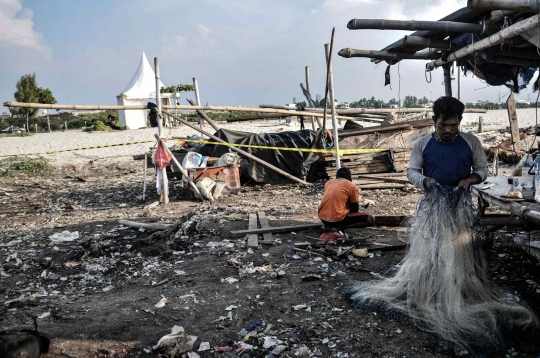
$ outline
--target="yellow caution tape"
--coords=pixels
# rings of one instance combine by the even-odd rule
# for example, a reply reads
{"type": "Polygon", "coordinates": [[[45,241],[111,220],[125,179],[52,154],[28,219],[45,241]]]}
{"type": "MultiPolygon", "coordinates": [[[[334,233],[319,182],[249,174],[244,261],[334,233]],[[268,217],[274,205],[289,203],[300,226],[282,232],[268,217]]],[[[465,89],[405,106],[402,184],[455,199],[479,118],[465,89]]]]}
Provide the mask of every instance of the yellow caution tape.
{"type": "Polygon", "coordinates": [[[269,150],[292,151],[305,152],[312,153],[335,154],[352,154],[369,153],[387,151],[389,150],[386,148],[364,149],[342,149],[338,150],[332,149],[301,148],[278,147],[264,146],[245,144],[224,143],[212,141],[198,140],[189,140],[181,138],[175,137],[172,139],[182,140],[180,141],[186,142],[202,144],[207,144],[218,145],[231,146],[243,148],[267,149],[269,150]]]}
{"type": "MultiPolygon", "coordinates": [[[[304,152],[311,153],[334,154],[351,154],[370,153],[386,151],[389,150],[384,148],[366,149],[343,149],[339,150],[331,149],[301,148],[276,147],[268,146],[263,146],[244,144],[223,143],[214,141],[196,140],[192,140],[176,137],[174,138],[161,138],[165,140],[179,140],[192,143],[218,145],[231,146],[243,148],[264,149],[272,150],[304,152]]],[[[0,157],[24,156],[39,155],[54,155],[58,153],[96,149],[142,144],[151,143],[155,143],[155,140],[132,142],[84,147],[44,152],[28,153],[18,154],[0,155],[0,157]]]]}
{"type": "MultiPolygon", "coordinates": [[[[36,155],[52,155],[63,152],[68,152],[84,150],[96,149],[113,147],[133,145],[149,143],[155,143],[157,140],[148,140],[146,141],[132,142],[115,144],[103,145],[77,148],[60,150],[46,152],[28,153],[18,154],[0,155],[0,157],[25,156],[36,155]]],[[[170,140],[170,138],[164,138],[162,139],[170,140]]]]}

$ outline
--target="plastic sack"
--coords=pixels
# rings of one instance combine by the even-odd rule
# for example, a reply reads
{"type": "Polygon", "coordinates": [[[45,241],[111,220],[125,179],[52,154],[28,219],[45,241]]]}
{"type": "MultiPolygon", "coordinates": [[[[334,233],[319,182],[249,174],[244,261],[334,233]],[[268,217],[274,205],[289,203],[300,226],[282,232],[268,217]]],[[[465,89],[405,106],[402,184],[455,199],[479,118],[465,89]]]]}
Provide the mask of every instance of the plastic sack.
{"type": "Polygon", "coordinates": [[[170,161],[172,157],[172,155],[167,152],[164,147],[163,140],[160,140],[158,143],[156,152],[154,158],[154,164],[160,168],[161,169],[163,169],[167,167],[170,163],[170,161]]]}
{"type": "Polygon", "coordinates": [[[237,154],[233,153],[224,153],[218,160],[214,165],[214,167],[224,166],[228,166],[236,164],[240,162],[240,158],[237,154]]]}
{"type": "Polygon", "coordinates": [[[216,182],[210,178],[206,177],[199,182],[198,181],[196,185],[200,192],[203,197],[208,200],[213,201],[214,199],[212,192],[215,186],[216,186],[216,182]]]}
{"type": "Polygon", "coordinates": [[[207,157],[201,155],[201,154],[194,152],[189,152],[184,158],[182,162],[182,166],[186,169],[193,168],[205,168],[207,163],[207,157]]]}

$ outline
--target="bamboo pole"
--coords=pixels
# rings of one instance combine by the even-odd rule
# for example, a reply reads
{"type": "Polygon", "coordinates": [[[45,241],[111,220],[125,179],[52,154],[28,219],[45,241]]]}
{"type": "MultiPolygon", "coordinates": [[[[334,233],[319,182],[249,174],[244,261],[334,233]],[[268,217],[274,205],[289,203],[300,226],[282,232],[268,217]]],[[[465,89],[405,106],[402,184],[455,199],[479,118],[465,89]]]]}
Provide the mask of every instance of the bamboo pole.
{"type": "Polygon", "coordinates": [[[415,31],[419,30],[430,31],[435,31],[453,33],[484,33],[497,30],[492,26],[485,26],[481,24],[464,22],[442,21],[421,21],[374,19],[351,19],[347,25],[347,28],[351,30],[367,29],[386,30],[396,30],[415,31]]]}
{"type": "Polygon", "coordinates": [[[452,96],[451,77],[450,71],[451,65],[452,64],[448,63],[443,66],[444,75],[445,95],[446,96],[450,97],[452,96]]]}
{"type": "MultiPolygon", "coordinates": [[[[308,98],[308,103],[312,102],[311,103],[310,106],[312,107],[316,107],[313,103],[313,102],[310,89],[310,81],[309,70],[309,66],[305,66],[305,74],[307,98],[308,98]]],[[[310,118],[312,126],[312,128],[315,132],[315,129],[316,131],[314,118],[316,118],[312,116],[310,118]]],[[[320,128],[320,126],[319,119],[317,117],[317,121],[320,128]]]]}
{"type": "MultiPolygon", "coordinates": [[[[295,111],[282,109],[288,107],[266,104],[261,104],[259,108],[234,107],[216,106],[199,106],[177,105],[163,105],[161,109],[190,110],[211,110],[220,111],[243,112],[277,113],[281,114],[323,117],[322,109],[318,108],[307,108],[306,111],[295,111]]],[[[3,106],[17,108],[32,108],[55,109],[90,110],[138,110],[147,109],[147,105],[58,105],[34,103],[12,102],[3,102],[3,106]]],[[[335,112],[339,113],[348,114],[361,114],[365,113],[370,114],[397,112],[397,109],[377,109],[342,109],[335,112]]],[[[407,108],[400,111],[410,113],[417,112],[430,112],[432,109],[420,108],[407,108]]],[[[478,109],[466,108],[464,113],[486,113],[486,109],[478,109]]],[[[344,119],[355,120],[355,118],[338,114],[337,119],[344,119]]]]}
{"type": "Polygon", "coordinates": [[[304,181],[266,162],[243,150],[238,148],[231,144],[218,137],[211,134],[202,129],[200,129],[178,116],[173,114],[172,112],[164,111],[164,113],[170,115],[177,120],[189,127],[193,129],[198,131],[203,134],[206,135],[214,140],[224,144],[232,150],[237,152],[245,156],[274,171],[284,176],[301,184],[308,185],[312,185],[304,181]]]}
{"type": "MultiPolygon", "coordinates": [[[[198,87],[198,82],[196,78],[194,76],[193,78],[193,82],[195,94],[196,101],[196,105],[198,106],[202,105],[201,104],[198,87]]],[[[202,116],[200,116],[199,121],[200,128],[203,129],[204,125],[204,121],[202,116]]]]}
{"type": "Polygon", "coordinates": [[[30,133],[29,120],[29,114],[27,110],[26,113],[26,132],[29,133],[30,133]]]}
{"type": "MultiPolygon", "coordinates": [[[[308,90],[304,87],[303,83],[300,83],[300,86],[303,93],[307,100],[309,106],[314,107],[315,107],[315,105],[310,95],[308,90]]],[[[311,118],[312,126],[313,130],[315,130],[314,116],[313,118],[313,116],[309,117],[311,118]]],[[[318,124],[319,122],[319,128],[320,126],[320,122],[318,118],[317,119],[318,124]]]]}
{"type": "MultiPolygon", "coordinates": [[[[219,128],[215,122],[210,118],[202,111],[200,110],[196,110],[201,119],[206,120],[217,132],[219,129],[219,128]]],[[[193,106],[197,105],[196,103],[189,99],[187,99],[188,103],[189,103],[193,106]]]]}
{"type": "MultiPolygon", "coordinates": [[[[157,112],[158,126],[158,132],[157,136],[158,142],[162,139],[162,107],[160,89],[159,57],[154,57],[155,73],[156,95],[157,112]]],[[[166,170],[166,168],[156,168],[161,173],[162,179],[162,187],[160,195],[160,202],[166,205],[169,201],[168,192],[168,180],[166,170]]],[[[163,146],[166,148],[166,145],[163,146]]]]}
{"type": "Polygon", "coordinates": [[[540,5],[539,1],[535,0],[468,0],[467,5],[468,9],[479,10],[508,10],[515,11],[532,12],[536,13],[540,12],[540,5]]]}
{"type": "Polygon", "coordinates": [[[246,116],[233,117],[227,118],[227,123],[238,122],[249,121],[261,119],[265,119],[282,118],[286,115],[267,113],[269,114],[261,114],[246,116]]]}
{"type": "Polygon", "coordinates": [[[385,51],[363,50],[354,49],[346,48],[339,51],[338,55],[345,58],[359,57],[368,58],[372,58],[384,60],[391,60],[414,59],[424,60],[435,59],[441,57],[441,53],[428,51],[422,52],[411,53],[389,52],[385,51]]]}
{"type": "Polygon", "coordinates": [[[48,130],[50,134],[51,132],[50,120],[48,110],[47,112],[47,120],[48,130]]]}
{"type": "MultiPolygon", "coordinates": [[[[326,60],[328,64],[329,72],[328,78],[329,80],[329,88],[331,105],[332,115],[332,119],[334,142],[334,149],[339,151],[339,144],[338,125],[336,117],[335,106],[334,88],[332,66],[332,53],[334,36],[334,32],[335,28],[333,28],[331,41],[330,45],[325,44],[325,48],[326,60]]],[[[341,167],[339,152],[338,151],[335,155],[336,170],[340,169],[341,167]]]]}
{"type": "MultiPolygon", "coordinates": [[[[223,106],[208,106],[174,105],[162,105],[162,109],[187,110],[199,110],[245,112],[276,113],[285,114],[288,116],[295,115],[322,117],[323,113],[317,113],[309,111],[295,111],[283,106],[276,106],[277,108],[254,108],[223,106]]],[[[33,108],[56,109],[89,110],[136,110],[147,109],[147,105],[65,105],[32,103],[14,102],[4,102],[2,106],[18,108],[33,108]]],[[[341,119],[355,119],[347,116],[337,116],[341,119]]]]}
{"type": "Polygon", "coordinates": [[[509,26],[498,32],[452,53],[444,60],[441,58],[427,64],[426,69],[430,71],[446,63],[452,62],[488,48],[499,44],[504,41],[520,35],[525,32],[540,26],[540,18],[538,14],[509,26]]]}
{"type": "MultiPolygon", "coordinates": [[[[188,180],[189,184],[195,192],[196,193],[200,196],[201,200],[204,200],[204,198],[201,194],[198,188],[193,181],[189,176],[189,175],[185,168],[181,165],[167,146],[163,141],[163,146],[168,154],[171,155],[171,159],[180,170],[183,176],[188,180]]],[[[163,139],[161,139],[157,134],[154,135],[158,141],[163,139]]],[[[167,113],[164,111],[165,114],[172,115],[168,113],[167,113]]]]}

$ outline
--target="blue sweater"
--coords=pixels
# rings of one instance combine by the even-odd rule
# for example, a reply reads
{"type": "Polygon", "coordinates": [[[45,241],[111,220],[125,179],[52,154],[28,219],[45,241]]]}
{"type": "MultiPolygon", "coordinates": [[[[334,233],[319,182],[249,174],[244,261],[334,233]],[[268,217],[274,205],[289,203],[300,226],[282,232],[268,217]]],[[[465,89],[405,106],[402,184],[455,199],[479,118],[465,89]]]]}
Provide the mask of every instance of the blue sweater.
{"type": "Polygon", "coordinates": [[[481,144],[477,138],[469,134],[462,133],[451,143],[441,143],[436,140],[433,134],[419,139],[413,150],[407,174],[412,183],[421,189],[425,189],[425,180],[432,178],[442,185],[456,187],[460,181],[473,174],[477,179],[477,183],[481,183],[487,177],[487,167],[486,158],[481,144]]]}

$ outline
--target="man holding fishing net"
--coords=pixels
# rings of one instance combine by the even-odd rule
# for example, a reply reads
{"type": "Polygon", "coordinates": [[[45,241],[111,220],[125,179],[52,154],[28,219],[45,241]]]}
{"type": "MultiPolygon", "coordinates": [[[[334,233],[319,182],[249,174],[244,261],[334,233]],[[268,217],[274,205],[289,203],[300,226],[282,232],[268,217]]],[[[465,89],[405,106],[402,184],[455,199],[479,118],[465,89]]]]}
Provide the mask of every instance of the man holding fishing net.
{"type": "Polygon", "coordinates": [[[416,143],[412,152],[407,173],[408,179],[419,189],[428,190],[434,185],[440,185],[450,187],[463,187],[468,189],[470,185],[482,183],[488,174],[486,157],[482,145],[477,137],[459,131],[459,127],[465,107],[463,103],[452,97],[441,97],[435,101],[433,106],[435,130],[433,134],[422,137],[416,143]]]}

